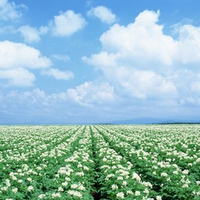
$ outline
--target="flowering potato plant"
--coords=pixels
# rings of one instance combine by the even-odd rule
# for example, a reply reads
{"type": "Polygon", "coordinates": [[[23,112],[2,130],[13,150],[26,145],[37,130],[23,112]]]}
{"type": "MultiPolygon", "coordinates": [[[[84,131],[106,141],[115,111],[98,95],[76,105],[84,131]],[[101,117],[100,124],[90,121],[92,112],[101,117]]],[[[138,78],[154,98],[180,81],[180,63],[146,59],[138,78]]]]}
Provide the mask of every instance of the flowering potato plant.
{"type": "Polygon", "coordinates": [[[200,125],[194,125],[86,125],[70,125],[66,126],[0,126],[0,200],[18,200],[31,199],[36,200],[43,199],[47,200],[51,199],[76,200],[82,199],[87,200],[97,199],[112,200],[124,199],[129,200],[200,200],[200,125]]]}

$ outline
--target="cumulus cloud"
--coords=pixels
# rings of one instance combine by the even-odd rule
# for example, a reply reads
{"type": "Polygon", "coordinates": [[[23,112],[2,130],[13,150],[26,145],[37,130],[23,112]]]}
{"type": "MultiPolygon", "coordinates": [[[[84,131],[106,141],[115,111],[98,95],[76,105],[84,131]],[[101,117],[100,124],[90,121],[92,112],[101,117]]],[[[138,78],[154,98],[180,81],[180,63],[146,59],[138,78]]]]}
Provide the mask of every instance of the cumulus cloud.
{"type": "Polygon", "coordinates": [[[10,2],[7,0],[0,0],[0,21],[1,21],[15,20],[21,18],[22,15],[21,10],[21,9],[25,9],[26,7],[26,6],[22,4],[18,5],[17,6],[14,2],[10,2]]]}
{"type": "Polygon", "coordinates": [[[22,86],[32,86],[35,79],[35,78],[34,74],[29,70],[36,69],[42,69],[47,68],[51,66],[51,60],[43,56],[42,55],[38,50],[34,48],[21,43],[16,43],[8,41],[4,41],[0,42],[0,79],[2,80],[6,80],[9,82],[3,85],[22,86]]]}
{"type": "Polygon", "coordinates": [[[67,62],[71,59],[70,58],[68,55],[55,54],[51,56],[53,57],[51,58],[55,58],[54,59],[62,61],[67,62]]]}
{"type": "Polygon", "coordinates": [[[105,82],[99,83],[86,82],[81,85],[78,86],[74,89],[68,89],[67,92],[68,97],[69,97],[74,101],[82,105],[87,105],[91,106],[95,104],[103,104],[113,102],[115,101],[115,97],[114,88],[108,83],[105,82]]]}
{"type": "Polygon", "coordinates": [[[0,69],[19,68],[32,68],[30,69],[45,68],[51,66],[51,61],[47,58],[43,56],[42,55],[38,50],[34,48],[21,43],[16,43],[8,41],[3,41],[1,42],[0,43],[0,69]]]}
{"type": "Polygon", "coordinates": [[[41,39],[41,37],[40,36],[48,33],[49,29],[49,27],[47,26],[41,26],[39,29],[31,27],[30,25],[24,25],[26,26],[21,26],[18,30],[18,31],[22,36],[25,42],[30,43],[36,43],[40,41],[41,39]]]}
{"type": "Polygon", "coordinates": [[[176,87],[171,81],[153,71],[130,69],[123,67],[118,67],[114,72],[114,77],[115,79],[116,77],[117,81],[113,81],[116,86],[116,87],[120,87],[120,94],[125,93],[126,96],[142,99],[155,99],[159,100],[172,98],[176,97],[177,94],[176,87]]]}
{"type": "Polygon", "coordinates": [[[113,106],[109,102],[109,97],[112,102],[112,98],[110,90],[112,90],[107,83],[96,85],[92,84],[88,82],[83,85],[85,86],[79,87],[79,92],[73,95],[73,90],[69,90],[65,92],[49,94],[46,93],[42,90],[37,88],[29,91],[20,92],[18,91],[10,91],[9,93],[5,94],[0,93],[0,107],[1,119],[0,123],[4,123],[12,121],[16,123],[29,123],[33,122],[40,123],[79,123],[97,122],[102,121],[102,116],[104,121],[109,119],[110,112],[109,108],[113,106]],[[78,101],[74,101],[75,96],[81,96],[84,100],[84,104],[78,101]],[[91,94],[92,100],[82,94],[83,90],[86,90],[88,94],[91,94]],[[92,101],[96,101],[99,106],[99,109],[94,108],[92,105],[92,101]],[[92,91],[99,92],[95,97],[92,91]],[[108,103],[108,107],[104,107],[106,103],[108,103]],[[105,116],[105,110],[109,114],[105,116]],[[98,90],[98,86],[100,86],[100,90],[98,90]]]}
{"type": "Polygon", "coordinates": [[[102,51],[89,57],[82,57],[83,61],[101,71],[103,75],[101,78],[108,82],[112,86],[114,87],[116,94],[122,98],[137,99],[141,99],[147,101],[161,102],[164,101],[168,102],[173,101],[179,104],[186,103],[189,96],[190,101],[196,90],[197,93],[199,86],[198,75],[192,70],[198,70],[200,62],[200,32],[200,28],[190,25],[184,25],[179,28],[179,35],[176,39],[169,35],[163,33],[164,26],[159,24],[159,20],[160,12],[145,10],[136,17],[134,22],[131,23],[126,26],[115,24],[107,31],[101,35],[100,40],[102,47],[102,51]],[[186,101],[180,101],[180,99],[184,100],[186,101]]]}
{"type": "Polygon", "coordinates": [[[25,41],[26,42],[31,43],[35,42],[39,42],[41,38],[40,37],[39,33],[37,29],[30,27],[32,26],[27,25],[26,26],[22,26],[18,29],[21,34],[23,37],[25,41]]]}
{"type": "Polygon", "coordinates": [[[35,79],[35,75],[26,69],[22,68],[16,68],[14,69],[4,70],[0,70],[0,79],[3,80],[8,80],[8,82],[3,85],[5,86],[10,86],[27,87],[32,86],[35,79]]]}
{"type": "Polygon", "coordinates": [[[164,26],[157,24],[159,12],[147,11],[143,11],[145,12],[140,13],[136,19],[134,23],[130,23],[130,24],[126,26],[122,26],[118,24],[113,25],[113,26],[99,38],[105,51],[115,53],[120,53],[121,59],[128,62],[134,62],[137,66],[144,67],[149,67],[149,61],[153,62],[154,64],[168,66],[172,65],[173,60],[173,56],[177,48],[177,46],[172,37],[164,34],[162,30],[164,26]]]}
{"type": "Polygon", "coordinates": [[[183,25],[179,30],[178,48],[177,51],[177,59],[180,60],[181,63],[185,64],[196,63],[200,63],[200,27],[196,27],[191,25],[183,25]]]}
{"type": "Polygon", "coordinates": [[[43,75],[46,75],[51,76],[57,79],[58,80],[68,80],[73,78],[74,76],[73,72],[69,71],[60,71],[59,69],[51,68],[47,70],[42,72],[43,75]]]}
{"type": "Polygon", "coordinates": [[[76,32],[81,29],[86,25],[86,21],[85,20],[82,16],[81,14],[77,14],[73,12],[75,11],[69,10],[63,13],[62,11],[59,15],[55,16],[53,21],[51,21],[50,26],[52,29],[53,35],[55,36],[59,36],[63,37],[68,36],[66,37],[70,36],[76,32]]]}
{"type": "Polygon", "coordinates": [[[94,8],[93,8],[90,10],[89,10],[87,14],[89,15],[87,16],[92,16],[96,17],[102,21],[103,22],[108,24],[112,24],[112,23],[116,22],[116,15],[112,13],[112,11],[106,7],[102,6],[98,6],[94,8]]]}
{"type": "MultiPolygon", "coordinates": [[[[93,66],[100,74],[96,80],[86,82],[73,88],[66,89],[67,91],[55,94],[47,94],[43,91],[38,89],[32,91],[22,92],[11,92],[6,95],[0,94],[1,108],[0,112],[6,114],[3,116],[11,117],[13,113],[21,113],[21,111],[31,118],[34,112],[34,118],[40,119],[43,117],[52,121],[65,119],[67,115],[69,120],[82,122],[91,121],[94,119],[101,121],[106,118],[124,118],[143,117],[143,112],[147,116],[165,116],[169,117],[180,116],[180,112],[183,116],[199,116],[199,111],[196,107],[200,105],[200,73],[199,69],[200,59],[200,28],[190,25],[182,25],[177,28],[178,37],[174,38],[163,31],[164,25],[159,24],[159,20],[160,12],[146,10],[140,13],[135,19],[135,21],[125,26],[118,24],[112,25],[99,39],[102,45],[102,50],[98,53],[82,57],[82,60],[86,63],[93,66]],[[10,111],[9,115],[4,113],[10,111]]],[[[51,61],[45,57],[37,50],[24,44],[5,41],[0,43],[0,73],[1,85],[5,84],[6,80],[8,85],[31,86],[35,78],[33,74],[28,70],[38,69],[42,69],[44,74],[55,78],[59,80],[68,80],[73,77],[73,72],[61,71],[59,69],[51,68],[51,61]]],[[[55,16],[50,27],[55,36],[69,36],[84,26],[85,22],[75,25],[75,18],[83,19],[81,15],[76,14],[72,11],[68,11],[55,16]],[[75,26],[67,26],[71,23],[75,26]]],[[[52,58],[67,62],[69,58],[65,55],[53,55],[52,58]]],[[[44,33],[49,30],[44,29],[44,33]]],[[[22,117],[18,119],[26,119],[22,117]]]]}

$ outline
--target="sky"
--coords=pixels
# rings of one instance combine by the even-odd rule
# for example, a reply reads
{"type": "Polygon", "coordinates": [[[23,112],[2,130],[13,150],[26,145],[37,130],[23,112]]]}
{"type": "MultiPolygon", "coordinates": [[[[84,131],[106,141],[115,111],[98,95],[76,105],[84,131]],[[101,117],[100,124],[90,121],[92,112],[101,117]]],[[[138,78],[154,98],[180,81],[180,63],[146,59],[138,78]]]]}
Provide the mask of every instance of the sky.
{"type": "Polygon", "coordinates": [[[190,121],[200,121],[200,15],[199,10],[200,0],[85,0],[57,0],[56,2],[47,0],[0,0],[0,124],[35,123],[99,123],[140,118],[174,119],[190,121]]]}

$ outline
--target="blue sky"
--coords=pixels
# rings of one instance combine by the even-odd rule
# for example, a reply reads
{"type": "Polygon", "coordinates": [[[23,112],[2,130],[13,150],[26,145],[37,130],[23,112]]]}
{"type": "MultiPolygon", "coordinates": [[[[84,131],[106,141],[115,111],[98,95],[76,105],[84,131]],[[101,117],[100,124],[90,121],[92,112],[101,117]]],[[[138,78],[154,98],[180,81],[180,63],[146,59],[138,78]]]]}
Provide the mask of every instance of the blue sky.
{"type": "Polygon", "coordinates": [[[86,1],[78,0],[58,0],[54,3],[48,0],[18,0],[14,1],[6,0],[0,0],[0,124],[11,123],[79,123],[102,122],[148,117],[164,119],[193,120],[198,120],[200,116],[200,17],[199,10],[200,0],[122,0],[90,0],[86,1]]]}

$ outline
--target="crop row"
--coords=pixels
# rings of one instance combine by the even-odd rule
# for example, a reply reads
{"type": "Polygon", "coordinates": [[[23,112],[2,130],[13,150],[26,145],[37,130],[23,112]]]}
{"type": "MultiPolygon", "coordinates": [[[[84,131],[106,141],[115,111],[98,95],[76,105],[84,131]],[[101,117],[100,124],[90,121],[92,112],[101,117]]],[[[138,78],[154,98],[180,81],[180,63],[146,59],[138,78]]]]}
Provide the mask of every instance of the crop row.
{"type": "Polygon", "coordinates": [[[104,138],[109,144],[110,148],[114,149],[131,162],[136,172],[140,174],[142,179],[152,184],[152,188],[149,192],[150,196],[160,195],[161,194],[164,199],[198,199],[200,189],[199,185],[200,175],[200,152],[199,139],[200,133],[197,128],[196,133],[192,128],[187,132],[180,127],[177,132],[173,130],[175,126],[170,129],[165,131],[163,127],[157,130],[158,126],[152,127],[147,126],[145,130],[141,130],[141,127],[135,127],[134,131],[140,131],[136,134],[133,130],[133,127],[126,127],[131,129],[126,131],[123,126],[120,130],[120,126],[115,127],[104,126],[102,127],[98,126],[98,130],[104,138]]]}
{"type": "Polygon", "coordinates": [[[84,126],[73,125],[69,126],[1,126],[0,129],[0,196],[2,200],[21,199],[63,199],[74,200],[78,199],[89,200],[96,199],[113,200],[117,199],[136,200],[169,200],[167,199],[186,200],[191,199],[198,200],[200,196],[200,126],[196,125],[160,125],[138,126],[98,125],[84,126]]]}

